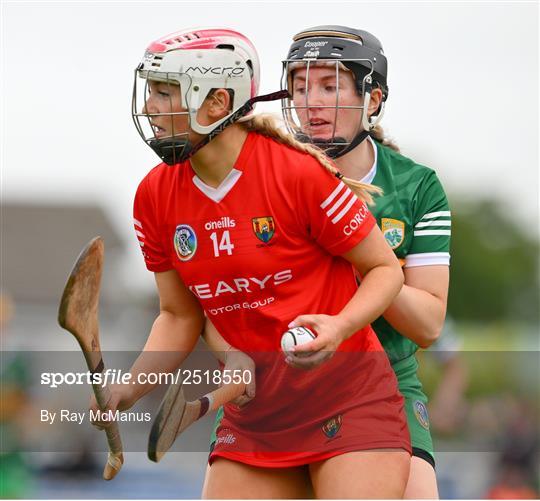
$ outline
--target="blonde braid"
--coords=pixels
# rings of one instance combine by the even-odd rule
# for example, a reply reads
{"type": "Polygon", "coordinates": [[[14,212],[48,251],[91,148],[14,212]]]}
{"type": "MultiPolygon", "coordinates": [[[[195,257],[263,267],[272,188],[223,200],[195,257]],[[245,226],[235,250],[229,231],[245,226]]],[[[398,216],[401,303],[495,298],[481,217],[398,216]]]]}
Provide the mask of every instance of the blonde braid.
{"type": "Polygon", "coordinates": [[[374,203],[372,194],[381,194],[382,190],[375,186],[368,184],[343,176],[335,166],[331,160],[326,156],[323,150],[312,144],[300,142],[292,135],[279,126],[276,118],[268,113],[252,115],[243,118],[238,122],[246,131],[255,132],[273,139],[280,143],[310,155],[320,162],[329,172],[352,188],[360,199],[370,205],[374,203]]]}
{"type": "Polygon", "coordinates": [[[391,139],[386,136],[383,129],[380,125],[378,125],[369,133],[375,140],[397,152],[400,153],[399,146],[391,139]]]}

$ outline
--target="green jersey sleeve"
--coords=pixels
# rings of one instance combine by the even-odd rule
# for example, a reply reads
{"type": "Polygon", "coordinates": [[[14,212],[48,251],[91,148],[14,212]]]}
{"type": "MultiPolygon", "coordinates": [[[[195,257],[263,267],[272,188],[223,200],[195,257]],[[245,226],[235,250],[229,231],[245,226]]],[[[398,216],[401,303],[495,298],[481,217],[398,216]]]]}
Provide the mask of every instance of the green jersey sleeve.
{"type": "Polygon", "coordinates": [[[447,198],[443,188],[435,172],[429,169],[427,174],[419,184],[412,201],[413,237],[410,249],[405,261],[405,267],[410,267],[432,265],[449,265],[450,259],[451,213],[447,198]]]}

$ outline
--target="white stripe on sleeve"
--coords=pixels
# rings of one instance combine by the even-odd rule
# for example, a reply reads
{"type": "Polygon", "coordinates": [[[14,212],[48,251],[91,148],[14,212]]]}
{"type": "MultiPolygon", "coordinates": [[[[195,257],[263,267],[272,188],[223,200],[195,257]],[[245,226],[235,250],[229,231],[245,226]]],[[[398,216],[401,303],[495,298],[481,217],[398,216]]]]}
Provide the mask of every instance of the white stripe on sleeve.
{"type": "Polygon", "coordinates": [[[340,221],[343,217],[349,210],[352,206],[358,199],[356,195],[355,194],[351,192],[351,197],[349,201],[345,207],[332,219],[332,223],[335,224],[340,221]]]}
{"type": "Polygon", "coordinates": [[[324,209],[330,204],[339,193],[346,185],[342,182],[340,182],[333,192],[330,194],[328,198],[321,203],[320,208],[324,209]]]}
{"type": "Polygon", "coordinates": [[[145,235],[141,232],[137,230],[135,231],[137,236],[141,238],[145,238],[145,235]]]}
{"type": "Polygon", "coordinates": [[[451,230],[416,230],[418,231],[414,231],[414,236],[425,236],[442,235],[446,235],[450,236],[451,234],[451,230]]]}
{"type": "Polygon", "coordinates": [[[410,254],[406,256],[404,268],[425,266],[436,265],[444,265],[449,266],[450,262],[450,254],[446,252],[434,252],[430,253],[426,253],[410,254]]]}
{"type": "Polygon", "coordinates": [[[449,220],[430,220],[432,221],[420,222],[415,225],[415,228],[419,228],[433,226],[451,226],[451,221],[449,220]]]}
{"type": "Polygon", "coordinates": [[[450,217],[451,215],[451,211],[437,211],[439,212],[434,212],[425,214],[421,219],[430,219],[438,217],[450,217]]]}
{"type": "Polygon", "coordinates": [[[341,196],[334,204],[326,213],[328,217],[329,217],[341,207],[345,200],[352,192],[348,187],[346,190],[341,196]]]}
{"type": "Polygon", "coordinates": [[[140,228],[143,229],[143,226],[141,222],[135,218],[133,218],[133,222],[135,226],[140,228]]]}

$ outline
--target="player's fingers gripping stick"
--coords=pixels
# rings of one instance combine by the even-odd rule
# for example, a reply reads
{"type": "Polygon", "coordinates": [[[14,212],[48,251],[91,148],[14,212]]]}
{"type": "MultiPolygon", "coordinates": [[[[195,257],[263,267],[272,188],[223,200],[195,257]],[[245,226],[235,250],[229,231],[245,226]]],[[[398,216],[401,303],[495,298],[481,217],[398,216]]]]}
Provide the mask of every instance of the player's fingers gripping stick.
{"type": "Polygon", "coordinates": [[[112,422],[108,417],[114,414],[118,407],[118,396],[111,392],[109,387],[104,387],[104,392],[103,392],[105,403],[103,408],[98,403],[94,395],[91,396],[89,410],[91,411],[91,415],[96,417],[89,422],[99,430],[104,430],[111,426],[112,422]]]}

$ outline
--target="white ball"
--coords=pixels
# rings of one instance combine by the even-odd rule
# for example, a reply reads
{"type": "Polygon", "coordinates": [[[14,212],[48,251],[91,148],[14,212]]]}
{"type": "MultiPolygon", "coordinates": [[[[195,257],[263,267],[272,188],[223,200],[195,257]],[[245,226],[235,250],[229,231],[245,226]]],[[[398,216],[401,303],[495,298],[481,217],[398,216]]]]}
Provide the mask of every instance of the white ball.
{"type": "Polygon", "coordinates": [[[283,352],[288,353],[291,351],[292,347],[308,343],[316,338],[316,335],[307,327],[300,326],[298,327],[294,327],[288,330],[282,335],[281,342],[281,347],[283,352]]]}

